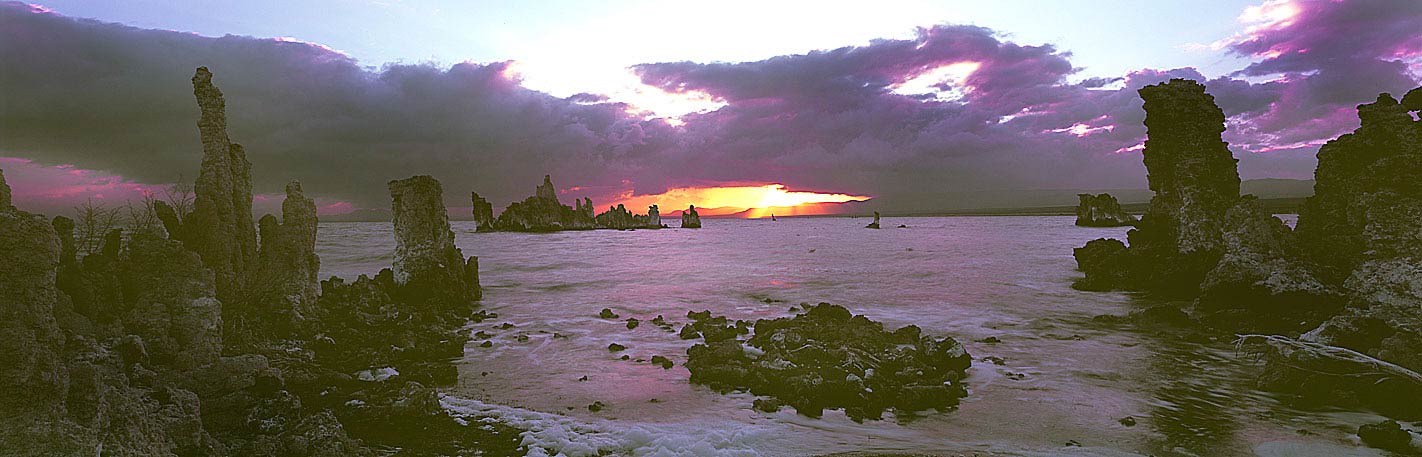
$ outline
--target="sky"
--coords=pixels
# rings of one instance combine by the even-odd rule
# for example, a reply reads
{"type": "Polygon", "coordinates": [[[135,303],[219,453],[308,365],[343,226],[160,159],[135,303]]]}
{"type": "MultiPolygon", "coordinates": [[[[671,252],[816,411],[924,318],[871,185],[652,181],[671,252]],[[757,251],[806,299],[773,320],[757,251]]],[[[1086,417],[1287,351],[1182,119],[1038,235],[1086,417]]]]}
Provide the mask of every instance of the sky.
{"type": "Polygon", "coordinates": [[[1301,0],[1156,2],[1116,1],[923,2],[453,2],[385,0],[247,1],[66,0],[0,4],[0,162],[21,206],[50,211],[89,198],[117,201],[194,177],[200,157],[189,78],[197,65],[209,66],[227,96],[231,138],[247,147],[260,205],[273,203],[286,180],[300,179],[325,214],[388,206],[385,181],[426,173],[444,181],[450,207],[468,207],[468,191],[477,191],[499,206],[527,196],[546,173],[567,198],[591,197],[600,208],[620,202],[676,207],[744,195],[747,201],[776,201],[807,192],[869,198],[873,208],[891,211],[1030,205],[1085,189],[1145,188],[1140,155],[1144,114],[1134,90],[1178,76],[1203,81],[1229,118],[1226,136],[1246,178],[1309,178],[1319,144],[1358,126],[1353,107],[1387,91],[1399,96],[1422,80],[1422,2],[1301,0]]]}

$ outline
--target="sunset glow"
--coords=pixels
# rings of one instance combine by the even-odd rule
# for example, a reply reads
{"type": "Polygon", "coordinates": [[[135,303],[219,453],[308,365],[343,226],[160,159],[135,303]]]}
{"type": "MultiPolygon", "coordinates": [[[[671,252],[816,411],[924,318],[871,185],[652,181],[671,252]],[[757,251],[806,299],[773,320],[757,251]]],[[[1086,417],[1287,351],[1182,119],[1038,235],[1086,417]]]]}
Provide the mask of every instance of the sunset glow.
{"type": "MultiPolygon", "coordinates": [[[[616,202],[640,212],[653,203],[658,205],[664,213],[685,209],[688,205],[696,205],[703,215],[724,215],[745,212],[744,217],[766,217],[773,211],[753,211],[760,209],[789,208],[800,208],[816,204],[864,201],[872,197],[846,194],[788,190],[784,184],[768,184],[760,186],[695,187],[672,188],[661,194],[651,195],[627,196],[616,202]]],[[[793,210],[776,210],[776,214],[795,215],[793,210]]]]}
{"type": "Polygon", "coordinates": [[[969,76],[981,67],[980,62],[958,62],[955,63],[927,69],[897,84],[890,86],[891,91],[904,95],[916,95],[931,94],[941,100],[951,100],[961,97],[963,92],[970,90],[964,83],[969,76]]]}

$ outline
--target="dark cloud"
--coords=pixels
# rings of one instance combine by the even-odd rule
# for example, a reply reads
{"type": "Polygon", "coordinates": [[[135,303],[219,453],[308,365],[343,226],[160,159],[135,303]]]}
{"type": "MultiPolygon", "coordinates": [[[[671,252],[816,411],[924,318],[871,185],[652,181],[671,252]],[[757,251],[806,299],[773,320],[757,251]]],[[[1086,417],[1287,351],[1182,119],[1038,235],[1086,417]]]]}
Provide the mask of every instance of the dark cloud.
{"type": "Polygon", "coordinates": [[[1257,61],[1237,74],[1209,79],[1194,69],[1140,70],[1114,78],[1087,78],[1077,83],[1069,55],[1052,47],[1012,44],[984,27],[943,25],[919,30],[916,37],[739,63],[657,62],[633,67],[643,82],[666,91],[706,93],[726,103],[719,110],[683,116],[684,126],[636,117],[630,107],[594,93],[559,98],[525,88],[507,72],[507,64],[399,65],[373,69],[319,45],[235,36],[215,38],[67,18],[16,4],[0,5],[0,131],[0,155],[102,170],[145,184],[170,182],[195,171],[200,151],[188,78],[199,64],[211,67],[227,96],[231,136],[251,154],[258,192],[276,192],[286,179],[298,179],[325,201],[350,200],[358,207],[383,207],[387,179],[429,173],[445,181],[450,205],[460,205],[471,188],[499,203],[523,197],[544,173],[553,173],[559,184],[599,196],[660,193],[670,187],[779,182],[797,190],[844,192],[877,196],[876,204],[903,210],[972,206],[991,194],[1015,190],[1143,188],[1144,172],[1136,149],[1145,133],[1137,88],[1180,76],[1204,81],[1231,121],[1225,138],[1233,144],[1245,176],[1309,176],[1317,143],[1357,124],[1351,106],[1414,85],[1406,61],[1419,55],[1417,3],[1400,4],[1387,16],[1385,2],[1308,3],[1292,21],[1253,28],[1231,41],[1231,50],[1257,61]],[[903,84],[947,67],[967,77],[927,81],[938,93],[906,92],[903,84]]]}
{"type": "Polygon", "coordinates": [[[353,59],[318,45],[236,36],[215,38],[62,17],[20,4],[0,4],[0,96],[0,154],[109,171],[140,182],[161,183],[194,178],[201,152],[195,125],[198,114],[189,79],[197,65],[210,66],[227,98],[231,138],[247,147],[257,192],[278,192],[287,179],[301,179],[311,193],[354,201],[358,206],[377,207],[387,203],[386,180],[427,173],[446,181],[451,204],[463,203],[470,188],[509,202],[527,192],[547,172],[592,183],[619,181],[624,173],[636,172],[638,158],[666,145],[669,128],[629,118],[623,105],[603,103],[596,97],[555,98],[525,88],[504,75],[505,63],[455,65],[446,69],[420,65],[397,65],[375,70],[362,67],[353,59]]]}

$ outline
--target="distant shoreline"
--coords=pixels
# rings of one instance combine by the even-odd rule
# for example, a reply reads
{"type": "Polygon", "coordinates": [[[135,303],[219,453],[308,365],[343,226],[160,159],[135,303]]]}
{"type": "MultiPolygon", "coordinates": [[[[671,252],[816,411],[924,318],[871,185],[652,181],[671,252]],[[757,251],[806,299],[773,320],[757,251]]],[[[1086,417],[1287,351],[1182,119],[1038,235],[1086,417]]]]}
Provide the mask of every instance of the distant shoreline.
{"type": "MultiPolygon", "coordinates": [[[[883,212],[882,217],[888,218],[901,217],[980,217],[1003,216],[1075,216],[1076,206],[1048,206],[1046,207],[999,208],[929,211],[895,212],[891,211],[883,212]]],[[[1291,197],[1289,198],[1272,198],[1259,200],[1266,209],[1275,214],[1296,214],[1307,198],[1291,197]]],[[[853,214],[793,215],[776,216],[777,219],[794,218],[851,218],[872,217],[871,213],[853,214]]],[[[1121,205],[1126,212],[1136,215],[1144,214],[1149,205],[1146,201],[1121,205]]],[[[322,222],[389,222],[389,219],[343,219],[336,217],[332,219],[323,218],[322,222]]],[[[703,215],[702,219],[769,219],[768,217],[760,218],[749,218],[703,215]]],[[[452,222],[471,220],[467,219],[450,218],[452,222]]]]}

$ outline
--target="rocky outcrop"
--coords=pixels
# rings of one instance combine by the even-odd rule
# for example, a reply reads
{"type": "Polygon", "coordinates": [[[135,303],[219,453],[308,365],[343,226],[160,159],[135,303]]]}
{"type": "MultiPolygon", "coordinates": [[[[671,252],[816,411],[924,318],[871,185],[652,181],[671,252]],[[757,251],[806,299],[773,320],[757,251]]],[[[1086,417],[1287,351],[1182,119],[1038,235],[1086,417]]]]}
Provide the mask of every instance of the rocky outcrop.
{"type": "Polygon", "coordinates": [[[1195,297],[1208,272],[1214,268],[1224,248],[1221,232],[1225,215],[1239,200],[1239,179],[1234,158],[1220,135],[1225,130],[1224,115],[1202,85],[1190,80],[1174,79],[1166,83],[1143,87],[1138,91],[1144,101],[1147,131],[1143,160],[1148,172],[1149,185],[1155,194],[1146,213],[1128,235],[1129,249],[1113,250],[1115,257],[1084,259],[1083,254],[1100,257],[1101,250],[1077,251],[1078,265],[1087,276],[1076,287],[1094,290],[1113,289],[1141,290],[1182,297],[1195,297]]]}
{"type": "Polygon", "coordinates": [[[690,205],[687,211],[683,212],[681,216],[681,228],[701,228],[701,222],[700,215],[698,214],[694,205],[690,205]]]}
{"type": "Polygon", "coordinates": [[[522,201],[510,204],[486,230],[481,224],[481,230],[492,231],[541,232],[568,230],[595,229],[590,200],[585,206],[582,201],[575,201],[578,208],[572,208],[562,204],[557,197],[556,189],[551,182],[551,176],[545,175],[544,183],[536,187],[534,195],[522,201]]]}
{"type": "MultiPolygon", "coordinates": [[[[490,225],[480,225],[479,231],[548,232],[568,230],[663,228],[657,205],[651,205],[646,215],[634,215],[621,204],[595,216],[591,199],[575,200],[575,207],[569,207],[559,202],[550,176],[545,175],[544,183],[537,187],[534,195],[520,202],[511,203],[490,225]]],[[[475,204],[476,212],[482,205],[476,200],[475,204]]]]}
{"type": "Polygon", "coordinates": [[[1137,219],[1122,209],[1118,201],[1109,194],[1104,193],[1099,195],[1085,194],[1078,194],[1079,203],[1076,209],[1077,218],[1074,225],[1089,227],[1117,227],[1134,225],[1137,219]]]}
{"type": "Polygon", "coordinates": [[[92,443],[73,432],[80,427],[68,419],[65,400],[71,383],[63,356],[67,340],[55,318],[54,309],[62,299],[56,291],[56,274],[60,259],[61,243],[53,229],[42,217],[17,210],[11,205],[11,192],[0,171],[0,362],[5,368],[0,374],[0,449],[30,449],[36,445],[44,446],[34,455],[42,455],[47,451],[91,447],[92,443]],[[73,439],[69,442],[60,441],[61,437],[73,439]]]}
{"type": "MultiPolygon", "coordinates": [[[[908,326],[892,331],[863,316],[855,316],[843,307],[822,303],[795,317],[756,321],[751,338],[743,342],[736,338],[738,326],[702,325],[698,327],[706,342],[688,349],[686,367],[691,373],[691,381],[721,391],[744,390],[771,398],[756,401],[757,409],[773,411],[782,403],[809,417],[819,417],[824,409],[842,408],[852,420],[880,419],[885,409],[893,409],[898,417],[907,417],[920,410],[952,408],[967,394],[963,381],[972,359],[960,343],[951,338],[933,338],[922,335],[918,326],[908,326]]],[[[708,312],[697,321],[711,318],[708,312]]]]}
{"type": "Polygon", "coordinates": [[[188,247],[198,253],[215,274],[219,299],[229,302],[241,294],[257,256],[257,244],[251,209],[252,193],[250,182],[250,165],[241,146],[230,141],[226,129],[225,102],[222,92],[212,84],[213,76],[206,67],[199,67],[192,79],[194,93],[201,113],[198,125],[203,148],[202,164],[194,189],[193,214],[184,218],[183,241],[188,247]]]}
{"type": "Polygon", "coordinates": [[[11,190],[5,180],[3,170],[0,170],[0,211],[8,210],[13,207],[12,200],[11,190]]]}
{"type": "MultiPolygon", "coordinates": [[[[1206,275],[1201,285],[1197,306],[1206,311],[1216,311],[1224,309],[1246,310],[1255,314],[1262,313],[1278,316],[1298,316],[1312,314],[1311,322],[1318,322],[1337,310],[1338,298],[1334,289],[1316,278],[1309,266],[1291,255],[1294,234],[1285,223],[1265,210],[1254,196],[1246,195],[1227,212],[1220,228],[1222,253],[1218,262],[1206,275]]],[[[1232,313],[1218,318],[1239,320],[1243,317],[1232,313]]],[[[1268,319],[1255,315],[1250,320],[1258,322],[1268,319]]],[[[1285,319],[1294,322],[1298,319],[1285,319]]]]}
{"type": "Polygon", "coordinates": [[[1236,167],[1237,162],[1221,137],[1225,129],[1224,114],[1201,84],[1190,80],[1174,79],[1169,82],[1145,87],[1139,90],[1146,113],[1147,138],[1142,157],[1148,172],[1149,188],[1155,192],[1146,215],[1142,218],[1140,231],[1152,236],[1151,242],[1181,254],[1217,252],[1221,247],[1219,228],[1227,211],[1234,206],[1239,196],[1240,181],[1236,167]]]}
{"type": "Polygon", "coordinates": [[[282,219],[279,223],[273,215],[264,215],[258,222],[260,244],[257,269],[248,294],[257,297],[265,308],[256,312],[268,316],[282,316],[278,320],[299,321],[312,314],[319,291],[318,274],[321,262],[315,252],[318,219],[314,201],[304,195],[300,183],[293,181],[285,187],[286,196],[282,206],[282,219]]]}
{"type": "Polygon", "coordinates": [[[473,300],[481,295],[477,277],[477,257],[471,257],[466,260],[454,241],[454,235],[449,224],[440,183],[430,176],[416,176],[402,180],[396,180],[389,183],[392,200],[392,214],[397,244],[393,269],[393,281],[412,290],[444,291],[457,292],[455,299],[473,300]]]}
{"type": "Polygon", "coordinates": [[[472,201],[472,207],[473,219],[477,226],[482,230],[488,230],[484,227],[490,226],[495,220],[493,216],[493,209],[491,203],[487,200],[480,196],[477,192],[471,193],[472,201]]]}
{"type": "Polygon", "coordinates": [[[876,211],[874,213],[874,218],[872,222],[864,227],[871,229],[880,229],[880,213],[876,211]]]}
{"type": "MultiPolygon", "coordinates": [[[[170,238],[155,228],[108,232],[98,250],[77,259],[72,219],[57,217],[50,222],[14,209],[6,197],[0,207],[0,364],[0,448],[20,455],[209,455],[374,456],[373,447],[439,455],[465,454],[464,445],[499,455],[515,454],[518,433],[505,427],[464,427],[446,415],[425,383],[451,384],[458,372],[448,360],[460,354],[468,337],[461,332],[478,292],[477,260],[464,260],[453,244],[436,182],[413,179],[398,187],[396,232],[401,250],[396,267],[348,286],[337,281],[318,297],[315,205],[295,182],[288,186],[281,222],[269,215],[261,222],[261,247],[251,262],[240,262],[244,230],[256,243],[249,217],[226,217],[251,211],[244,160],[225,162],[209,148],[199,186],[200,210],[184,216],[165,204],[154,208],[170,238]],[[400,369],[390,382],[358,380],[357,371],[392,366],[400,369]],[[214,233],[229,233],[228,250],[213,248],[214,233]],[[271,323],[288,321],[294,312],[303,318],[276,333],[271,323]],[[395,281],[397,269],[406,281],[395,281]]],[[[202,68],[194,84],[203,110],[203,141],[221,137],[221,97],[202,68]]],[[[0,196],[10,196],[0,171],[0,196]]]]}

